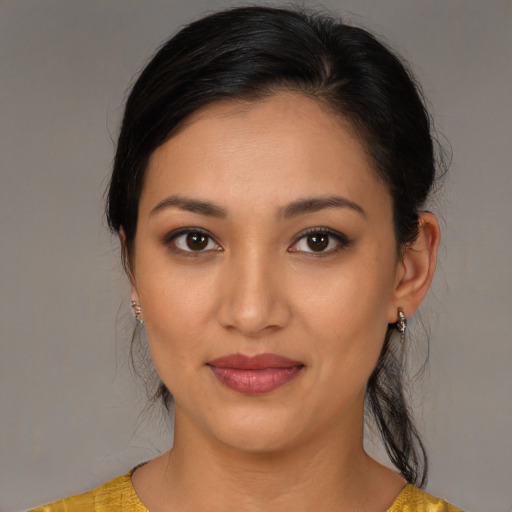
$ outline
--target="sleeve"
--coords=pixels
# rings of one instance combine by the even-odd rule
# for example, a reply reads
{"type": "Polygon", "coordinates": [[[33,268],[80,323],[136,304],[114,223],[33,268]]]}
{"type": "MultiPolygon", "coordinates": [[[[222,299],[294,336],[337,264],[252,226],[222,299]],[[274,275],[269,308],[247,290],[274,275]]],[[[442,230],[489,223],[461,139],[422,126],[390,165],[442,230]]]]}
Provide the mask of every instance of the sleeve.
{"type": "Polygon", "coordinates": [[[94,500],[90,492],[63,499],[40,507],[32,509],[27,512],[91,512],[95,511],[94,500]]]}

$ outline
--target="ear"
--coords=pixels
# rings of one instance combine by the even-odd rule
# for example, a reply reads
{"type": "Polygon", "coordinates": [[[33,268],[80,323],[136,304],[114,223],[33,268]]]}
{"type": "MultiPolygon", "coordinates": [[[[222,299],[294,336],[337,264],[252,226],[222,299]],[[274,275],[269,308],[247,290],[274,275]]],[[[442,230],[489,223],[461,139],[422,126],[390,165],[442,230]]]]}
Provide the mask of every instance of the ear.
{"type": "Polygon", "coordinates": [[[423,300],[431,284],[436,266],[438,248],[440,241],[440,230],[438,221],[434,215],[425,211],[419,215],[418,237],[413,244],[407,247],[398,266],[394,292],[393,309],[389,313],[389,324],[397,321],[397,309],[401,308],[407,318],[413,315],[423,300]]]}
{"type": "Polygon", "coordinates": [[[135,277],[133,271],[133,267],[128,254],[128,250],[126,244],[126,235],[122,226],[119,230],[119,234],[121,245],[122,256],[123,264],[124,268],[130,282],[131,290],[131,300],[135,301],[139,301],[138,293],[136,285],[135,277]]]}

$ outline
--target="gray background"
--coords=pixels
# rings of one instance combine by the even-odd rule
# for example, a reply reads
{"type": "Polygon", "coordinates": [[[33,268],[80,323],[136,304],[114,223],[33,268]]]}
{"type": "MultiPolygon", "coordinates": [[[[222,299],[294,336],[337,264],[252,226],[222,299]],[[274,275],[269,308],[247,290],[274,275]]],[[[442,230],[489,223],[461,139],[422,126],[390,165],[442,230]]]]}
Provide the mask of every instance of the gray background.
{"type": "MultiPolygon", "coordinates": [[[[145,403],[143,386],[131,376],[127,355],[133,322],[128,305],[128,289],[119,264],[118,246],[108,233],[102,216],[103,194],[109,172],[122,104],[128,84],[156,47],[178,27],[206,11],[234,3],[193,0],[55,1],[4,0],[0,4],[0,150],[1,344],[0,373],[0,510],[16,511],[88,489],[155,455],[170,443],[171,431],[156,411],[140,415],[145,403]]],[[[417,415],[431,456],[430,490],[471,511],[503,512],[512,511],[511,309],[512,201],[511,84],[512,2],[463,0],[406,1],[334,0],[321,4],[382,35],[412,63],[423,84],[441,132],[454,147],[450,177],[438,199],[444,232],[440,266],[433,290],[422,312],[431,332],[430,366],[424,379],[416,384],[417,415]]]]}

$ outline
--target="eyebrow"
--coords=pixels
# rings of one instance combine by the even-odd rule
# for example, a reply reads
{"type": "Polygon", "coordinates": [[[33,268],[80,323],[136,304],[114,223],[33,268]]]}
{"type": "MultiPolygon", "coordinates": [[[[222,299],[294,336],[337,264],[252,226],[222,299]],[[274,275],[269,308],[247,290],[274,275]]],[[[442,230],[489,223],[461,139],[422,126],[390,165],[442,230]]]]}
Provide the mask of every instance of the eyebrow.
{"type": "MultiPolygon", "coordinates": [[[[310,197],[297,200],[287,205],[279,210],[278,216],[285,219],[289,219],[303,214],[316,212],[330,208],[348,208],[366,217],[366,213],[362,207],[356,203],[348,199],[341,196],[331,196],[327,197],[310,197]]],[[[171,195],[158,203],[151,211],[151,215],[170,207],[176,207],[182,210],[203,215],[221,218],[227,217],[227,211],[226,209],[211,202],[183,197],[178,195],[171,195]]]]}
{"type": "Polygon", "coordinates": [[[201,200],[186,198],[176,195],[172,195],[161,201],[151,210],[151,215],[170,207],[176,207],[182,210],[209,216],[220,218],[225,218],[227,215],[227,210],[210,202],[201,200]]]}
{"type": "Polygon", "coordinates": [[[280,215],[284,218],[287,219],[308,213],[312,213],[320,211],[324,209],[333,208],[348,208],[366,217],[366,212],[361,206],[354,202],[341,196],[329,196],[327,197],[313,197],[300,199],[289,204],[280,211],[280,215]]]}

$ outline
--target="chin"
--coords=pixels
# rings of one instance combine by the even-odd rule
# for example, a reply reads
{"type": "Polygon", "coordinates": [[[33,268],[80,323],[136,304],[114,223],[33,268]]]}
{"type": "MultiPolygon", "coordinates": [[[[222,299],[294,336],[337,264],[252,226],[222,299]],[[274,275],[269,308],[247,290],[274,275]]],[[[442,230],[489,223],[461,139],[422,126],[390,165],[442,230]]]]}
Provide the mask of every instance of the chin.
{"type": "Polygon", "coordinates": [[[248,454],[270,454],[284,451],[290,448],[294,443],[294,439],[301,436],[297,428],[300,424],[289,414],[283,414],[283,408],[279,411],[259,411],[252,410],[244,412],[234,411],[231,417],[225,410],[221,421],[211,426],[211,431],[215,438],[225,446],[237,451],[244,452],[248,454]]]}

